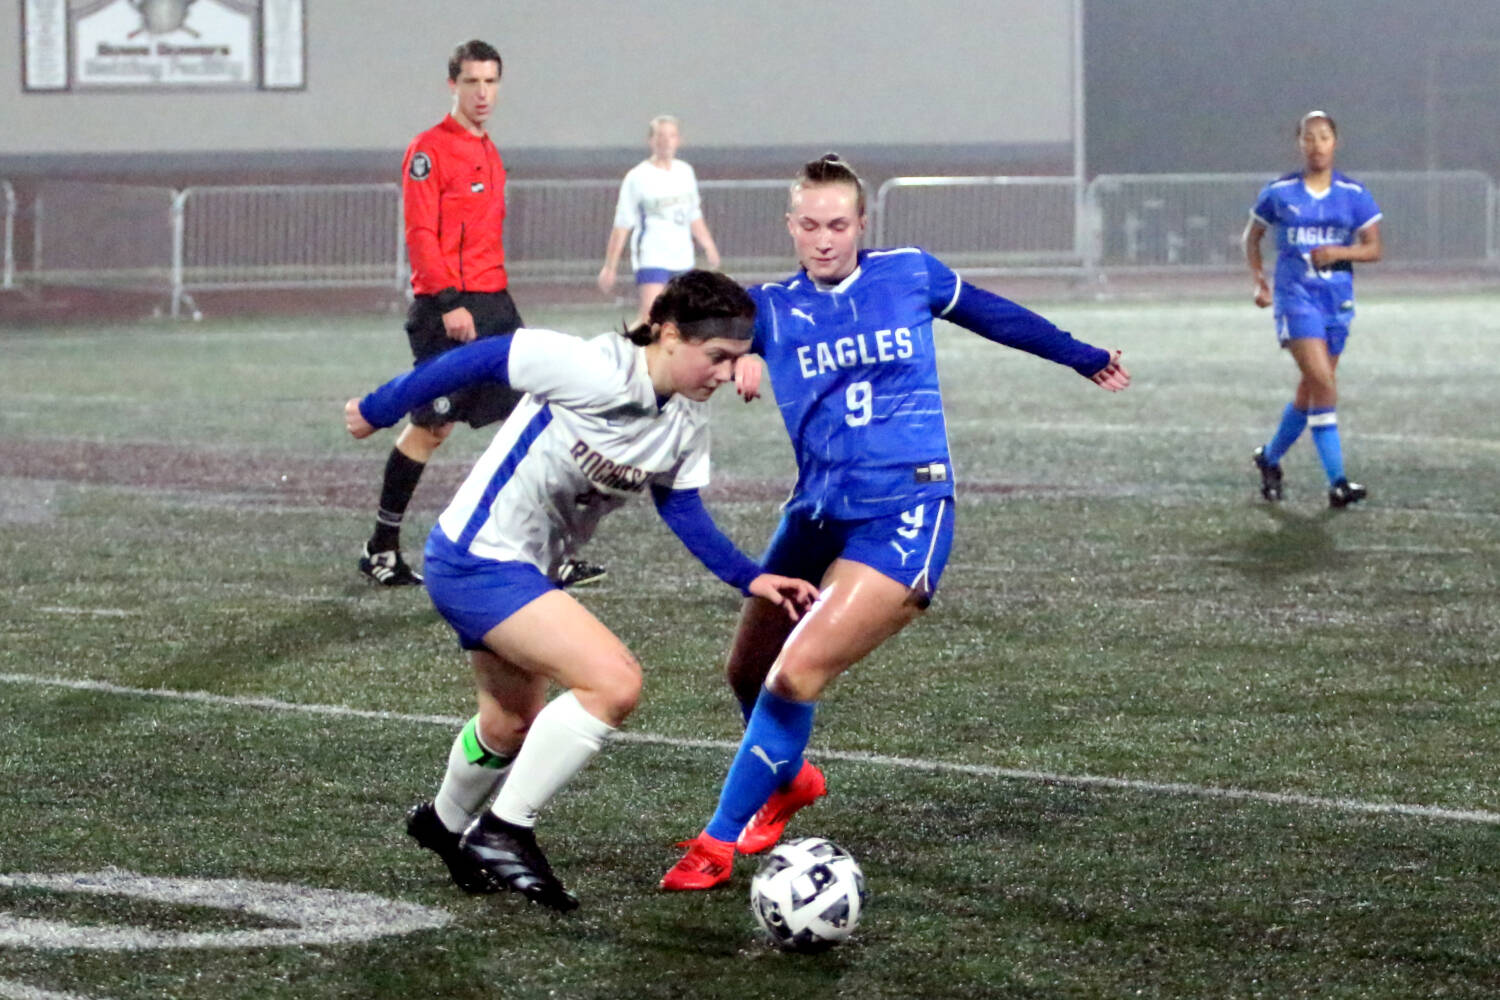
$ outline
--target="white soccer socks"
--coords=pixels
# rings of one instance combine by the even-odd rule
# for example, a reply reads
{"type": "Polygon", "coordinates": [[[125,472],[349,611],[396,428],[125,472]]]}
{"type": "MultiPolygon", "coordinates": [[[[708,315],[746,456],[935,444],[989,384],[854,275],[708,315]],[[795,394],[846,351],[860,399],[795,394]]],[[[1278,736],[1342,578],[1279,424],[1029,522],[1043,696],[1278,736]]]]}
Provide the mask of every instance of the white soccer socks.
{"type": "Polygon", "coordinates": [[[506,822],[525,827],[533,827],[538,813],[563,786],[589,762],[615,728],[592,715],[581,706],[573,692],[569,691],[553,700],[537,716],[492,807],[493,813],[506,822]]]}
{"type": "Polygon", "coordinates": [[[483,807],[505,776],[514,756],[497,753],[484,744],[478,732],[478,715],[465,725],[452,744],[444,777],[434,802],[436,812],[443,825],[452,832],[461,832],[483,807]]]}

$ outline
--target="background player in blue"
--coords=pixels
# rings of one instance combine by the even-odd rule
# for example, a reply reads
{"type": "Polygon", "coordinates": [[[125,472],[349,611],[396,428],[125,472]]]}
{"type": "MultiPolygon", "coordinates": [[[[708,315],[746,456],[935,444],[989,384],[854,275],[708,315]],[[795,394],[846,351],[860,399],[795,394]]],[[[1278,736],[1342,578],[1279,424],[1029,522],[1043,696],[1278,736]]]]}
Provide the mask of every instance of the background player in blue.
{"type": "Polygon", "coordinates": [[[476,680],[479,712],[455,737],[438,795],[407,813],[407,833],[443,859],[458,886],[474,893],[505,887],[560,911],[576,907],[536,843],[533,829],[539,810],[581,769],[634,708],[641,688],[641,668],[624,644],[582,605],[557,587],[557,569],[609,511],[649,490],[662,518],[705,566],[746,595],[755,594],[793,620],[817,595],[808,582],[765,573],[716,528],[698,496],[709,477],[708,399],[749,347],[755,305],[734,281],[717,273],[690,271],[673,279],[653,305],[649,325],[589,340],[525,328],[445,353],[345,407],[346,425],[356,438],[395,423],[412,407],[487,377],[526,392],[434,526],[425,549],[428,595],[467,649],[476,680]],[[549,680],[568,690],[545,703],[549,680]]]}
{"type": "MultiPolygon", "coordinates": [[[[825,779],[802,755],[811,733],[816,702],[829,682],[922,614],[935,591],[952,542],[954,482],[934,353],[933,320],[944,317],[989,339],[1065,365],[1112,392],[1126,388],[1130,377],[1114,354],[1085,344],[1019,305],[963,282],[943,263],[916,247],[859,251],[866,211],[863,185],[850,167],[832,154],[805,165],[791,189],[787,222],[802,269],[790,279],[750,289],[758,307],[752,351],[764,357],[796,458],[799,479],[762,562],[768,571],[820,582],[820,598],[800,623],[777,621],[774,606],[754,598],[746,602],[728,662],[728,677],[747,719],[746,730],[711,820],[660,884],[670,890],[706,889],[729,880],[736,850],[752,854],[775,843],[792,813],[826,792],[825,779]]],[[[752,358],[739,374],[758,372],[752,358]]],[[[755,389],[742,379],[741,394],[755,389]]]]}
{"type": "Polygon", "coordinates": [[[1381,255],[1380,210],[1364,186],[1333,169],[1337,138],[1336,123],[1324,111],[1311,111],[1299,121],[1297,135],[1304,168],[1276,179],[1262,190],[1243,235],[1244,253],[1254,279],[1254,303],[1262,308],[1273,304],[1278,341],[1293,357],[1301,374],[1292,402],[1286,405],[1280,422],[1269,442],[1254,452],[1253,461],[1261,476],[1261,493],[1266,500],[1279,501],[1284,496],[1280,459],[1308,426],[1329,484],[1329,504],[1338,509],[1366,498],[1367,488],[1346,478],[1336,411],[1337,395],[1335,372],[1354,314],[1352,263],[1378,261],[1381,255]],[[1264,274],[1260,245],[1263,234],[1272,226],[1278,230],[1274,293],[1264,274]]]}

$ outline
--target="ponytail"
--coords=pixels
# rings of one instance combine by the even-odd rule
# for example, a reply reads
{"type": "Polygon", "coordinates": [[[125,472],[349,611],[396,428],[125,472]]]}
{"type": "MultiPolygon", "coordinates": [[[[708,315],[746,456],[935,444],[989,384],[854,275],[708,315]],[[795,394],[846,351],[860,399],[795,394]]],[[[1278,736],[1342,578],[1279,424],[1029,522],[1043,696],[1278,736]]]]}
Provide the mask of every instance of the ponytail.
{"type": "Polygon", "coordinates": [[[805,163],[792,183],[789,193],[789,207],[791,198],[804,187],[841,183],[850,185],[856,190],[858,215],[864,217],[866,210],[866,198],[864,184],[853,168],[836,153],[830,152],[815,160],[805,163]]]}

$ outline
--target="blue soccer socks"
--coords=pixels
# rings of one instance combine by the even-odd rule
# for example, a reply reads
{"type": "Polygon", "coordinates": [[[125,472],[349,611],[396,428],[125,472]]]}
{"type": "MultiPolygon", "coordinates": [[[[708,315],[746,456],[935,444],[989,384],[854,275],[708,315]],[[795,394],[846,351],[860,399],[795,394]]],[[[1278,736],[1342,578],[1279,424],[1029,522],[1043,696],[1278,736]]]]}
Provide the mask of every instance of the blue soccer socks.
{"type": "Polygon", "coordinates": [[[1277,464],[1301,434],[1309,421],[1309,412],[1296,407],[1295,403],[1288,403],[1284,410],[1279,424],[1269,443],[1264,447],[1264,458],[1271,464],[1277,464]]]}
{"type": "Polygon", "coordinates": [[[742,741],[726,778],[715,813],[705,829],[710,836],[722,841],[735,842],[745,825],[775,790],[798,773],[803,763],[802,754],[810,738],[816,706],[816,702],[801,702],[784,699],[763,687],[748,723],[742,741]]]}
{"type": "Polygon", "coordinates": [[[1311,408],[1307,416],[1307,423],[1310,428],[1315,446],[1330,486],[1345,478],[1344,465],[1336,412],[1335,407],[1311,408]]]}

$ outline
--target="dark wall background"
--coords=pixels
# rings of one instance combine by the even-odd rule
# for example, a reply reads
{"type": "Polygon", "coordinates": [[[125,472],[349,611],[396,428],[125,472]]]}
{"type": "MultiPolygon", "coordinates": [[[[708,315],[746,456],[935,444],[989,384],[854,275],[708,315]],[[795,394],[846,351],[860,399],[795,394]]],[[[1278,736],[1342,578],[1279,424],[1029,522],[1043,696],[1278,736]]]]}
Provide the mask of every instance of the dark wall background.
{"type": "Polygon", "coordinates": [[[1500,179],[1500,3],[1495,0],[1158,0],[1087,0],[1085,11],[1087,153],[1089,173],[1260,171],[1294,168],[1297,162],[1292,133],[1300,116],[1312,107],[1327,110],[1340,125],[1340,167],[1347,170],[1481,169],[1500,179]]]}

